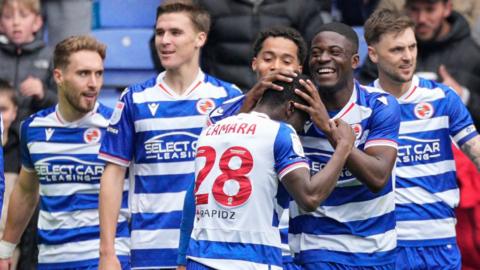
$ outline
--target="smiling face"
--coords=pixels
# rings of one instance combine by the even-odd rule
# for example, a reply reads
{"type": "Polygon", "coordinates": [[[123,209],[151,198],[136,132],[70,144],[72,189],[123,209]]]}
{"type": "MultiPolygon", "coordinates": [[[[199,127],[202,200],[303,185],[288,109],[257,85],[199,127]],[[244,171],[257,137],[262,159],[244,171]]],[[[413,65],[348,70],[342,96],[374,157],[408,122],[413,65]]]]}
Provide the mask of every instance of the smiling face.
{"type": "Polygon", "coordinates": [[[262,44],[262,48],[254,58],[252,62],[252,69],[257,73],[257,77],[261,78],[274,71],[280,69],[285,69],[298,72],[302,72],[302,67],[299,59],[298,58],[298,47],[292,40],[282,37],[267,37],[262,44]]]}
{"type": "Polygon", "coordinates": [[[165,69],[177,69],[184,65],[198,62],[200,48],[205,44],[206,38],[206,33],[196,30],[187,12],[177,12],[173,13],[166,13],[159,16],[156,23],[155,45],[162,65],[165,69]]]}
{"type": "Polygon", "coordinates": [[[381,74],[384,78],[396,83],[405,83],[411,81],[416,67],[417,45],[414,32],[412,28],[408,28],[399,33],[392,32],[383,34],[377,43],[369,47],[369,55],[372,62],[376,63],[381,74]]]}
{"type": "Polygon", "coordinates": [[[59,89],[59,102],[68,107],[81,114],[87,113],[94,109],[98,95],[103,83],[103,61],[100,55],[96,51],[83,50],[70,54],[69,63],[64,69],[58,68],[54,70],[54,77],[59,89]]]}
{"type": "Polygon", "coordinates": [[[450,16],[452,9],[450,2],[439,1],[434,3],[430,3],[425,1],[411,1],[406,5],[406,9],[408,16],[412,18],[416,25],[415,29],[415,33],[419,41],[429,41],[434,40],[441,34],[444,21],[450,16]]]}
{"type": "Polygon", "coordinates": [[[352,43],[345,37],[335,32],[325,31],[317,34],[312,42],[309,63],[310,70],[312,77],[318,86],[318,90],[322,93],[334,93],[346,87],[349,81],[353,80],[353,71],[357,66],[359,61],[358,54],[354,53],[352,43]]]}
{"type": "Polygon", "coordinates": [[[10,42],[16,45],[20,45],[32,42],[34,40],[35,34],[42,26],[42,20],[41,16],[30,9],[23,4],[16,1],[4,3],[4,5],[0,15],[0,20],[1,28],[5,33],[10,42]]]}

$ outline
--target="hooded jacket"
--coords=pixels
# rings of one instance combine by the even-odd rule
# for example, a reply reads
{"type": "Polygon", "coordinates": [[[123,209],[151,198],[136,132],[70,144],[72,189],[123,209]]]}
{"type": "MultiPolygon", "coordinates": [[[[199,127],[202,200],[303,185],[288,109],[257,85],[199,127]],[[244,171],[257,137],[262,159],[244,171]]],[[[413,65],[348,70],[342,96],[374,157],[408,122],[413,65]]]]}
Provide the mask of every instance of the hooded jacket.
{"type": "MultiPolygon", "coordinates": [[[[470,91],[470,97],[466,105],[472,115],[476,128],[480,129],[480,89],[480,48],[471,36],[470,28],[465,18],[453,10],[451,16],[447,19],[451,26],[450,32],[444,37],[437,40],[426,42],[418,41],[418,51],[416,72],[428,72],[434,75],[433,79],[441,81],[442,79],[438,73],[439,66],[443,63],[450,74],[457,82],[470,91]]],[[[369,83],[378,77],[376,66],[369,60],[361,70],[359,79],[363,83],[369,83]]]]}
{"type": "Polygon", "coordinates": [[[52,58],[53,52],[51,48],[47,47],[38,34],[33,42],[19,46],[11,43],[6,39],[0,40],[0,78],[9,82],[17,91],[17,95],[19,103],[17,120],[22,120],[31,114],[41,109],[49,107],[56,103],[57,99],[52,77],[53,63],[52,58]],[[30,76],[37,78],[43,82],[44,96],[43,100],[37,100],[31,97],[22,96],[19,91],[19,87],[22,82],[30,76]]]}
{"type": "Polygon", "coordinates": [[[323,24],[325,17],[321,16],[328,7],[322,1],[312,0],[232,0],[228,1],[208,0],[198,0],[199,4],[210,12],[212,19],[212,26],[206,44],[202,50],[201,58],[203,70],[208,73],[235,84],[243,90],[247,90],[254,85],[257,80],[255,73],[251,70],[252,52],[252,45],[259,32],[273,26],[287,26],[297,29],[308,42],[314,37],[319,26],[323,24]]]}

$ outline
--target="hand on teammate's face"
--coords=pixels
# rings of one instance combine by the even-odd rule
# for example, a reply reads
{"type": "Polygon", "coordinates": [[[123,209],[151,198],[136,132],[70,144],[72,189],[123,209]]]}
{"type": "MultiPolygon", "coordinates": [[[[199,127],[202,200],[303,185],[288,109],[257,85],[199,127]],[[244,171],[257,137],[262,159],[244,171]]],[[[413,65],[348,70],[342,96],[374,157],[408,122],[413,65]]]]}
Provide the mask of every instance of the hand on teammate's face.
{"type": "Polygon", "coordinates": [[[326,108],[322,101],[320,97],[317,89],[311,80],[300,80],[300,84],[304,87],[305,91],[297,89],[295,91],[297,95],[298,95],[306,101],[308,105],[304,105],[297,103],[294,104],[295,107],[306,112],[310,115],[312,122],[321,130],[326,134],[330,134],[329,117],[326,108]]]}
{"type": "Polygon", "coordinates": [[[244,104],[241,109],[241,112],[250,112],[256,104],[262,97],[264,93],[267,89],[271,89],[281,91],[284,89],[282,87],[272,83],[279,80],[281,81],[290,82],[299,74],[291,70],[283,69],[279,69],[274,71],[273,71],[268,74],[260,79],[245,95],[245,100],[244,104]]]}

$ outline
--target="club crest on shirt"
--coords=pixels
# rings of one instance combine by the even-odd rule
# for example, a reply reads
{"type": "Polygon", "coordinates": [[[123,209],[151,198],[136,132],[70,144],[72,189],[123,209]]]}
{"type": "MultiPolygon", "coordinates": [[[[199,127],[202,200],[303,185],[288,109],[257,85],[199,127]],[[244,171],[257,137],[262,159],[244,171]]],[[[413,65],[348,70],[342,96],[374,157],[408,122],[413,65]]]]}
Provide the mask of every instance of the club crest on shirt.
{"type": "Polygon", "coordinates": [[[419,119],[428,119],[432,117],[434,113],[434,109],[432,105],[430,103],[426,102],[420,102],[422,103],[418,103],[414,108],[414,112],[415,116],[419,119]]]}
{"type": "Polygon", "coordinates": [[[360,139],[363,131],[363,129],[361,125],[362,124],[357,123],[356,124],[352,124],[351,126],[354,132],[355,136],[357,140],[360,139]]]}
{"type": "Polygon", "coordinates": [[[83,135],[84,139],[85,142],[89,144],[97,143],[99,142],[101,137],[101,133],[100,129],[96,128],[90,128],[86,130],[83,135]]]}
{"type": "Polygon", "coordinates": [[[207,98],[205,98],[197,101],[196,106],[197,111],[201,114],[206,114],[213,110],[215,106],[215,102],[211,99],[207,98]]]}
{"type": "Polygon", "coordinates": [[[122,102],[118,101],[116,105],[115,106],[114,110],[110,119],[110,125],[114,125],[118,123],[120,120],[125,104],[122,102]]]}

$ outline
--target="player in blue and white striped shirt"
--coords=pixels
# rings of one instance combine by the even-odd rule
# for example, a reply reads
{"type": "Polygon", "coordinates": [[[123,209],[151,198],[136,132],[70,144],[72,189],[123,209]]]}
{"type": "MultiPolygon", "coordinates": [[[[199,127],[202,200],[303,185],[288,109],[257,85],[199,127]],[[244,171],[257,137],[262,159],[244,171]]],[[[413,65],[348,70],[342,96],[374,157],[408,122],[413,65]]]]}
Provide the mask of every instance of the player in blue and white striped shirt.
{"type": "Polygon", "coordinates": [[[379,77],[372,85],[386,90],[397,97],[401,110],[401,122],[399,134],[399,147],[396,172],[397,176],[396,189],[396,210],[398,241],[397,269],[461,269],[460,253],[456,242],[454,209],[459,203],[459,191],[456,179],[455,166],[451,145],[453,140],[475,163],[480,169],[480,139],[469,114],[458,95],[446,85],[414,76],[417,53],[416,41],[414,31],[414,22],[407,16],[386,9],[374,13],[365,25],[365,36],[369,46],[369,58],[378,65],[379,77]]]}
{"type": "Polygon", "coordinates": [[[175,3],[160,6],[157,11],[157,17],[155,42],[162,65],[166,71],[142,84],[130,86],[121,96],[120,100],[117,104],[100,151],[100,158],[109,162],[102,180],[102,191],[100,195],[101,237],[102,269],[111,270],[117,262],[112,257],[114,249],[113,243],[123,181],[121,177],[129,166],[132,182],[130,196],[132,216],[131,233],[132,237],[131,256],[132,269],[175,268],[177,256],[183,204],[186,190],[194,180],[194,161],[198,136],[206,123],[208,111],[227,100],[241,94],[240,90],[234,86],[202,72],[199,66],[199,51],[206,41],[209,25],[209,14],[197,7],[187,4],[175,3]]]}
{"type": "MultiPolygon", "coordinates": [[[[38,269],[94,269],[98,267],[99,234],[98,197],[101,176],[104,170],[105,163],[97,158],[101,142],[112,110],[96,102],[103,80],[103,63],[106,47],[91,37],[81,36],[66,39],[56,46],[54,54],[54,78],[58,86],[58,105],[41,111],[27,118],[21,125],[21,144],[22,166],[18,180],[10,199],[6,228],[0,246],[0,259],[9,259],[15,246],[34,211],[40,194],[40,210],[38,224],[38,269]]],[[[115,243],[118,257],[124,269],[129,269],[129,240],[127,197],[126,191],[122,204],[122,213],[118,219],[118,225],[115,243]]],[[[7,269],[8,260],[0,260],[0,269],[7,269]]]]}
{"type": "MultiPolygon", "coordinates": [[[[289,241],[296,254],[296,260],[305,269],[394,269],[396,240],[395,225],[393,183],[390,176],[395,162],[396,152],[396,142],[399,125],[399,106],[393,97],[381,90],[362,86],[353,81],[353,69],[358,62],[357,48],[359,39],[351,28],[343,24],[334,23],[322,26],[313,42],[310,63],[310,69],[323,101],[332,118],[340,118],[351,124],[357,135],[356,147],[350,156],[345,169],[331,196],[313,213],[307,213],[292,203],[290,210],[293,219],[290,223],[290,232],[289,241]]],[[[312,124],[306,126],[306,133],[300,136],[307,156],[312,160],[312,171],[316,172],[324,166],[334,151],[325,135],[312,124]]],[[[211,113],[211,123],[239,111],[247,101],[240,98],[226,103],[211,113]]]]}

